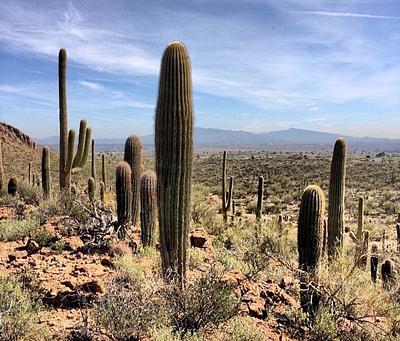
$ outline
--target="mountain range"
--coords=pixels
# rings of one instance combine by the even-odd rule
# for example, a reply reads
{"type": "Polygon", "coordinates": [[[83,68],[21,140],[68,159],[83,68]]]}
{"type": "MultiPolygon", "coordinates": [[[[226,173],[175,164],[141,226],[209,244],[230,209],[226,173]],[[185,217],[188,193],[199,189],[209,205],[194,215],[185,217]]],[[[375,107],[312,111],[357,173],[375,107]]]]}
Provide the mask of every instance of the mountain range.
{"type": "MultiPolygon", "coordinates": [[[[265,133],[257,133],[209,128],[204,128],[196,127],[194,134],[196,147],[213,147],[250,148],[281,149],[321,149],[330,148],[338,137],[344,137],[352,150],[357,149],[371,150],[400,151],[400,139],[346,136],[339,134],[293,128],[265,133]]],[[[121,146],[125,143],[125,139],[100,139],[96,139],[96,145],[121,146]]],[[[56,135],[51,137],[36,139],[37,143],[44,145],[57,145],[59,139],[56,135]]],[[[154,134],[146,135],[141,137],[143,144],[150,147],[154,144],[154,134]]]]}

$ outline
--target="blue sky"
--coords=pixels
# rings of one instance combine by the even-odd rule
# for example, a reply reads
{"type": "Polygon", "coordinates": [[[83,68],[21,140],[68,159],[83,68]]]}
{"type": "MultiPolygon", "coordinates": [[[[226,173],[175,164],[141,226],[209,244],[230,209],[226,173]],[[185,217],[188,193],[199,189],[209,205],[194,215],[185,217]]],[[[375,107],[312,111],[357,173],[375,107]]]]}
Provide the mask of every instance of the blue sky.
{"type": "Polygon", "coordinates": [[[59,48],[66,47],[68,54],[68,103],[70,127],[77,128],[81,117],[87,118],[97,138],[125,137],[132,133],[143,135],[152,132],[154,112],[157,96],[159,63],[165,46],[172,40],[181,40],[188,46],[192,62],[196,126],[263,132],[297,127],[360,136],[400,137],[400,2],[395,0],[362,1],[358,0],[305,1],[265,0],[130,1],[126,0],[35,1],[0,0],[0,120],[10,123],[35,137],[58,135],[58,102],[57,59],[59,48]]]}

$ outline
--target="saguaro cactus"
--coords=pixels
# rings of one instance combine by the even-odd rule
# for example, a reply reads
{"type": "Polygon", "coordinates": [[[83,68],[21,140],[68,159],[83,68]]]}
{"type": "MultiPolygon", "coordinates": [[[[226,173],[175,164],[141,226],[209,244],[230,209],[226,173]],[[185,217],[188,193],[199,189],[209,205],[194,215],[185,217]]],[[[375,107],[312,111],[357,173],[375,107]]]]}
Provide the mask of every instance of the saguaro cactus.
{"type": "Polygon", "coordinates": [[[343,238],[345,226],[344,217],[345,178],[346,172],[347,147],[344,138],[339,138],[335,143],[331,167],[329,191],[328,223],[328,254],[331,259],[336,257],[339,251],[340,252],[343,245],[343,238]]]}
{"type": "Polygon", "coordinates": [[[223,153],[222,178],[222,205],[223,219],[226,224],[227,220],[227,214],[231,206],[232,201],[233,197],[233,177],[229,177],[229,189],[227,192],[226,187],[226,156],[227,154],[225,150],[223,153]]]}
{"type": "Polygon", "coordinates": [[[260,220],[262,215],[263,198],[264,188],[264,178],[261,176],[260,175],[258,182],[258,192],[257,205],[256,216],[257,220],[260,220]]]}
{"type": "Polygon", "coordinates": [[[2,144],[0,139],[0,193],[4,191],[5,189],[5,179],[3,167],[2,156],[2,144]]]}
{"type": "Polygon", "coordinates": [[[67,101],[66,94],[66,76],[67,54],[65,49],[61,49],[59,53],[58,75],[59,77],[59,122],[60,126],[59,161],[59,181],[61,190],[69,190],[71,186],[71,173],[77,171],[85,165],[89,152],[91,137],[91,129],[87,125],[86,120],[81,120],[80,124],[78,149],[75,158],[74,157],[75,130],[68,131],[67,101]]]}
{"type": "Polygon", "coordinates": [[[156,169],[159,209],[159,223],[162,266],[165,274],[169,274],[182,280],[186,277],[188,236],[190,211],[192,161],[193,155],[193,115],[191,70],[189,54],[186,47],[181,42],[172,42],[166,49],[162,58],[160,76],[158,98],[156,111],[155,124],[156,169]]]}
{"type": "Polygon", "coordinates": [[[102,154],[102,182],[104,183],[104,187],[105,189],[107,184],[106,175],[106,171],[105,156],[106,155],[102,154]]]}
{"type": "Polygon", "coordinates": [[[142,153],[143,147],[140,138],[136,135],[130,135],[126,141],[125,145],[124,156],[124,160],[129,164],[131,168],[132,184],[132,211],[131,216],[133,225],[136,226],[138,225],[140,216],[140,178],[142,166],[142,153]]]}
{"type": "Polygon", "coordinates": [[[304,312],[314,313],[318,307],[319,301],[319,295],[309,286],[310,281],[318,282],[318,273],[323,255],[325,198],[323,192],[320,187],[312,185],[306,188],[303,194],[300,207],[300,211],[298,221],[298,240],[299,266],[301,270],[308,274],[308,277],[304,274],[301,279],[300,285],[301,293],[301,305],[304,312]]]}
{"type": "Polygon", "coordinates": [[[386,260],[385,260],[381,267],[381,273],[383,285],[384,289],[389,290],[390,290],[393,285],[395,281],[394,265],[392,261],[393,260],[388,259],[386,260]]]}
{"type": "Polygon", "coordinates": [[[379,259],[378,252],[378,248],[376,244],[373,244],[371,248],[370,267],[371,276],[371,280],[375,283],[377,278],[377,272],[379,259]]]}
{"type": "Polygon", "coordinates": [[[120,162],[116,169],[116,187],[117,207],[118,225],[124,229],[124,226],[130,222],[131,218],[132,189],[131,180],[131,170],[129,164],[125,162],[120,162]]]}
{"type": "Polygon", "coordinates": [[[147,171],[141,176],[140,189],[140,193],[141,209],[140,213],[141,219],[141,239],[143,246],[149,246],[154,245],[154,233],[157,223],[157,181],[156,174],[152,171],[147,171]]]}
{"type": "Polygon", "coordinates": [[[18,183],[17,177],[14,176],[10,178],[8,184],[8,194],[13,195],[13,196],[16,195],[18,183]]]}
{"type": "Polygon", "coordinates": [[[104,205],[105,199],[105,186],[103,181],[101,181],[100,184],[99,192],[100,196],[100,200],[103,205],[104,205]]]}
{"type": "Polygon", "coordinates": [[[358,221],[357,236],[357,240],[360,241],[362,240],[362,235],[364,228],[364,200],[361,196],[359,199],[358,208],[358,221]]]}
{"type": "Polygon", "coordinates": [[[94,179],[96,179],[96,171],[95,154],[95,141],[96,140],[92,139],[91,148],[91,177],[94,179]]]}
{"type": "Polygon", "coordinates": [[[94,178],[92,177],[91,176],[88,180],[88,191],[89,197],[91,201],[94,201],[95,197],[96,183],[94,178]]]}
{"type": "Polygon", "coordinates": [[[34,185],[34,182],[32,178],[32,164],[30,161],[28,164],[28,181],[29,185],[34,185]]]}
{"type": "Polygon", "coordinates": [[[44,147],[42,150],[41,168],[42,178],[42,187],[44,195],[47,199],[51,198],[51,183],[50,162],[50,151],[48,147],[44,147]]]}

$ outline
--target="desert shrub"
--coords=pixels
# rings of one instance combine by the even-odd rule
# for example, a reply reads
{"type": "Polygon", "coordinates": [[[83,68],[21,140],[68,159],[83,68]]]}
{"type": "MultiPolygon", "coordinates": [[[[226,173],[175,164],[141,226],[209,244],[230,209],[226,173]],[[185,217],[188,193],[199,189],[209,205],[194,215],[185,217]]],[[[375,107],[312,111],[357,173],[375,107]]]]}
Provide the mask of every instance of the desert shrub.
{"type": "Polygon", "coordinates": [[[202,249],[196,248],[190,248],[189,251],[189,268],[192,269],[200,269],[204,263],[204,252],[202,249]]]}
{"type": "Polygon", "coordinates": [[[338,328],[333,316],[330,312],[323,308],[320,308],[317,313],[314,328],[315,335],[318,340],[325,341],[339,341],[338,328]]]}
{"type": "Polygon", "coordinates": [[[217,326],[231,317],[236,313],[239,301],[233,289],[223,278],[223,272],[218,270],[213,266],[210,271],[191,283],[187,283],[183,288],[178,284],[173,283],[169,285],[164,289],[163,294],[171,312],[171,325],[174,331],[183,334],[193,334],[198,331],[217,326]]]}
{"type": "Polygon", "coordinates": [[[153,283],[149,283],[146,279],[143,272],[139,271],[135,274],[132,272],[129,274],[125,272],[113,279],[109,286],[106,294],[98,300],[93,311],[93,315],[96,328],[105,329],[110,337],[117,340],[139,339],[145,335],[149,330],[158,328],[165,324],[167,316],[164,306],[154,296],[157,286],[153,283]]]}
{"type": "Polygon", "coordinates": [[[0,339],[13,341],[22,340],[40,340],[44,337],[43,328],[40,332],[37,323],[37,314],[39,306],[32,301],[27,293],[23,291],[20,284],[14,279],[9,277],[7,278],[0,278],[0,339]]]}
{"type": "Polygon", "coordinates": [[[17,192],[21,199],[27,204],[31,204],[38,205],[42,198],[43,200],[42,188],[39,186],[33,185],[35,186],[29,185],[26,181],[22,181],[18,184],[18,188],[17,192]]]}
{"type": "Polygon", "coordinates": [[[85,223],[89,221],[90,216],[86,210],[80,205],[75,202],[76,199],[84,205],[90,207],[88,197],[85,196],[77,197],[78,196],[68,192],[63,192],[59,193],[55,193],[52,198],[52,199],[41,202],[38,209],[35,213],[36,217],[37,217],[42,225],[49,217],[58,216],[68,216],[82,223],[85,223]]]}
{"type": "Polygon", "coordinates": [[[6,220],[0,221],[0,241],[14,241],[19,240],[27,236],[29,236],[37,242],[42,246],[46,245],[50,239],[48,234],[39,226],[39,221],[33,218],[29,218],[31,219],[19,220],[8,219],[6,220]]]}
{"type": "Polygon", "coordinates": [[[208,200],[208,196],[210,192],[210,189],[202,185],[195,185],[192,190],[191,207],[191,219],[195,225],[202,224],[207,224],[215,219],[215,213],[216,213],[209,203],[208,200]]]}
{"type": "Polygon", "coordinates": [[[242,318],[236,317],[228,321],[214,337],[215,340],[228,341],[261,341],[265,340],[265,336],[260,330],[256,329],[254,325],[250,324],[250,323],[242,318]]]}

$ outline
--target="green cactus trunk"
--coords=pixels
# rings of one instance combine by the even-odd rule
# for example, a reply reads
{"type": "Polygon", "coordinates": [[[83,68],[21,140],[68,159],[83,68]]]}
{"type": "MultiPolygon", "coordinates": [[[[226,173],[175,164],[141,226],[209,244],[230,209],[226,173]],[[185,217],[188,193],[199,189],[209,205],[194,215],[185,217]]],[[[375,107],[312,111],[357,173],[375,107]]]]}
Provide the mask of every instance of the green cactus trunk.
{"type": "Polygon", "coordinates": [[[107,184],[106,175],[106,171],[105,156],[106,155],[102,154],[102,182],[104,183],[104,187],[105,189],[107,184]]]}
{"type": "Polygon", "coordinates": [[[66,95],[66,76],[67,54],[65,49],[61,49],[59,53],[58,66],[59,88],[59,123],[60,129],[59,152],[59,180],[60,190],[70,190],[71,186],[71,174],[80,170],[86,163],[89,152],[91,130],[88,128],[85,120],[80,120],[79,139],[77,153],[74,158],[74,148],[75,136],[75,131],[72,130],[68,132],[67,100],[66,95]]]}
{"type": "Polygon", "coordinates": [[[358,206],[358,220],[357,235],[357,240],[360,241],[362,240],[362,236],[364,229],[364,200],[361,196],[359,199],[358,206]]]}
{"type": "Polygon", "coordinates": [[[91,150],[91,177],[96,180],[96,171],[95,154],[95,141],[96,140],[92,139],[91,150]]]}
{"type": "Polygon", "coordinates": [[[117,209],[118,225],[123,228],[130,222],[131,218],[132,193],[131,174],[131,170],[129,164],[125,162],[120,162],[116,169],[116,189],[117,209]]]}
{"type": "Polygon", "coordinates": [[[226,187],[226,159],[227,153],[225,150],[223,153],[222,175],[222,204],[223,220],[225,223],[227,222],[228,212],[231,206],[233,197],[233,177],[229,177],[229,189],[227,192],[226,187]]]}
{"type": "Polygon", "coordinates": [[[126,141],[125,145],[124,156],[124,160],[129,164],[131,168],[132,180],[132,211],[131,215],[132,219],[132,223],[134,226],[138,226],[140,219],[140,179],[142,167],[142,151],[143,149],[141,141],[139,137],[135,135],[130,135],[126,141]]]}
{"type": "Polygon", "coordinates": [[[191,70],[189,54],[185,46],[178,42],[172,42],[166,49],[162,58],[160,75],[158,99],[156,111],[155,124],[156,167],[159,211],[160,240],[162,260],[162,267],[165,275],[175,277],[182,281],[186,278],[187,262],[187,253],[190,210],[192,162],[193,154],[193,115],[191,70]]]}
{"type": "Polygon", "coordinates": [[[141,239],[143,246],[154,246],[155,240],[155,231],[157,224],[157,181],[156,174],[152,171],[146,171],[141,177],[140,190],[141,212],[140,210],[141,222],[141,239]]]}
{"type": "Polygon", "coordinates": [[[346,164],[347,152],[347,148],[345,140],[343,138],[339,138],[336,142],[334,148],[333,156],[331,164],[331,169],[329,191],[328,223],[328,255],[330,259],[335,258],[341,251],[343,244],[343,239],[345,227],[344,215],[345,187],[346,164]]]}
{"type": "Polygon", "coordinates": [[[103,206],[105,202],[105,185],[103,181],[101,181],[100,184],[99,192],[100,196],[100,200],[103,206]]]}
{"type": "Polygon", "coordinates": [[[42,179],[42,187],[45,199],[50,199],[51,197],[51,183],[50,162],[50,151],[48,147],[44,147],[42,151],[41,167],[42,179]]]}
{"type": "Polygon", "coordinates": [[[92,202],[95,200],[96,184],[95,179],[92,177],[91,176],[88,180],[88,191],[89,197],[92,202]]]}
{"type": "Polygon", "coordinates": [[[3,167],[2,154],[3,154],[2,147],[2,143],[0,139],[0,194],[5,191],[5,176],[3,167]]]}
{"type": "Polygon", "coordinates": [[[260,220],[262,215],[263,202],[264,186],[264,180],[262,176],[259,177],[258,186],[258,192],[257,203],[256,216],[257,220],[260,220]]]}
{"type": "Polygon", "coordinates": [[[30,161],[28,164],[28,183],[29,185],[33,185],[34,183],[33,179],[32,178],[32,164],[30,161]]]}
{"type": "Polygon", "coordinates": [[[300,269],[304,272],[300,279],[301,301],[301,305],[304,312],[314,314],[318,308],[319,302],[319,295],[313,288],[310,282],[318,283],[318,273],[323,256],[324,238],[324,226],[325,198],[322,190],[317,186],[308,186],[305,190],[302,197],[298,222],[298,242],[299,264],[300,269]]]}

